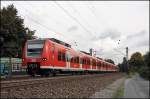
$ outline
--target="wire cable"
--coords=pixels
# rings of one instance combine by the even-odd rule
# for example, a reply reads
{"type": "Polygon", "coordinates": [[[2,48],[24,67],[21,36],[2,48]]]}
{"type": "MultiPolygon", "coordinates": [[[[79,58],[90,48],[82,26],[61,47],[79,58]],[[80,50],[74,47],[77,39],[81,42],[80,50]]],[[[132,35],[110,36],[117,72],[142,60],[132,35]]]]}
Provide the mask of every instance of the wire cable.
{"type": "Polygon", "coordinates": [[[54,1],[57,6],[61,9],[71,18],[81,26],[85,31],[91,35],[92,34],[89,30],[84,27],[84,25],[83,25],[73,16],[65,9],[58,3],[55,1],[54,1]]]}

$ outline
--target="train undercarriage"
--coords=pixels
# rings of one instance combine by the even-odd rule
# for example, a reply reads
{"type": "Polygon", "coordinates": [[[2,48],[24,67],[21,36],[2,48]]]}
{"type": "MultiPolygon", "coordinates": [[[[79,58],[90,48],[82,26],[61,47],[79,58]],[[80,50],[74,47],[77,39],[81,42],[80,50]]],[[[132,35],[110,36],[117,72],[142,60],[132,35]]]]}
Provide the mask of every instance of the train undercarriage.
{"type": "Polygon", "coordinates": [[[81,74],[79,75],[88,74],[103,73],[111,73],[114,71],[96,71],[84,70],[76,71],[72,70],[68,70],[54,69],[41,69],[40,67],[40,63],[36,62],[38,63],[35,63],[31,62],[33,63],[28,63],[27,69],[27,73],[32,76],[39,75],[44,76],[42,77],[47,77],[51,75],[51,76],[55,76],[57,74],[70,74],[74,75],[81,74]]]}

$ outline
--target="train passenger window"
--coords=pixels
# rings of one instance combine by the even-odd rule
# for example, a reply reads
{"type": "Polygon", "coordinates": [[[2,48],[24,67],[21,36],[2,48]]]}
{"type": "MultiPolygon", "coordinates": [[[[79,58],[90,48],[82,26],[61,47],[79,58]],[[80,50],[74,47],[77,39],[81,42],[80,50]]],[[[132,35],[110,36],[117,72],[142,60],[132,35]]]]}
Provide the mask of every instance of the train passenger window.
{"type": "Polygon", "coordinates": [[[72,56],[71,58],[71,62],[72,64],[74,60],[72,56]]]}
{"type": "Polygon", "coordinates": [[[77,57],[75,57],[75,63],[77,63],[77,57]]]}
{"type": "Polygon", "coordinates": [[[96,61],[94,60],[92,60],[92,66],[96,66],[96,61]]]}
{"type": "Polygon", "coordinates": [[[84,64],[86,64],[86,59],[84,59],[84,64]]]}
{"type": "Polygon", "coordinates": [[[84,58],[82,61],[82,64],[86,63],[85,62],[84,58]]]}
{"type": "Polygon", "coordinates": [[[62,52],[58,51],[58,61],[61,61],[61,53],[62,52]]]}
{"type": "Polygon", "coordinates": [[[89,66],[90,64],[90,60],[88,58],[87,62],[89,66]]]}
{"type": "Polygon", "coordinates": [[[86,66],[88,64],[88,60],[86,58],[86,66]]]}
{"type": "Polygon", "coordinates": [[[74,64],[76,62],[76,58],[74,56],[73,61],[74,64]]]}
{"type": "Polygon", "coordinates": [[[66,61],[65,53],[60,54],[62,55],[62,61],[66,61]]]}
{"type": "Polygon", "coordinates": [[[77,57],[77,63],[79,63],[79,57],[77,57]]]}
{"type": "Polygon", "coordinates": [[[80,64],[82,64],[82,58],[80,58],[80,64]]]}

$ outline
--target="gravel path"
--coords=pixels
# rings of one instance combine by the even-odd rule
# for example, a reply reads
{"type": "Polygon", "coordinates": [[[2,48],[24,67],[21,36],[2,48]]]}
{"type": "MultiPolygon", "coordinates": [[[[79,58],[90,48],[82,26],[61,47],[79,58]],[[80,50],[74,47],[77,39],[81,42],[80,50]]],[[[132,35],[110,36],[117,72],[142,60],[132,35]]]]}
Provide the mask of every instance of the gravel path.
{"type": "Polygon", "coordinates": [[[125,91],[124,98],[150,98],[149,95],[149,81],[145,80],[140,77],[139,76],[138,74],[136,75],[131,78],[130,78],[125,81],[125,91]]]}
{"type": "Polygon", "coordinates": [[[103,90],[100,91],[93,94],[90,98],[113,98],[113,96],[117,91],[117,90],[125,80],[125,77],[121,78],[117,80],[108,86],[103,90]]]}
{"type": "Polygon", "coordinates": [[[104,75],[106,76],[96,75],[82,76],[74,77],[59,79],[58,78],[56,79],[46,80],[48,81],[42,84],[37,84],[30,86],[23,86],[5,89],[1,89],[1,99],[2,97],[13,98],[87,98],[94,94],[96,92],[103,89],[108,85],[112,83],[114,81],[124,76],[120,73],[113,73],[115,74],[104,75]]]}

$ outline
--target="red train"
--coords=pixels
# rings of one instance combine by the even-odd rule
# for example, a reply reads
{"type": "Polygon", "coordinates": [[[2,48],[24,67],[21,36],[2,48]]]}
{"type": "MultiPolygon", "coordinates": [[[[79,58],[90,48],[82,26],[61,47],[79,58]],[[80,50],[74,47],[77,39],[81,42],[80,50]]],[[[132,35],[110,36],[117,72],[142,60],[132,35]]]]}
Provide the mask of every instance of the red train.
{"type": "Polygon", "coordinates": [[[57,73],[55,72],[69,72],[74,73],[79,72],[77,73],[92,72],[116,72],[118,69],[116,65],[112,64],[98,58],[92,56],[85,52],[81,51],[75,51],[72,47],[71,49],[71,45],[68,44],[59,40],[52,38],[47,38],[47,39],[40,40],[42,39],[34,40],[28,40],[25,45],[23,50],[22,65],[23,68],[27,69],[28,74],[33,76],[36,74],[44,75],[48,76],[50,73],[55,74],[57,73]]]}

